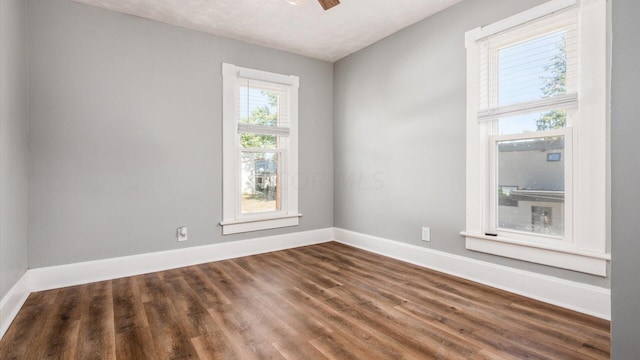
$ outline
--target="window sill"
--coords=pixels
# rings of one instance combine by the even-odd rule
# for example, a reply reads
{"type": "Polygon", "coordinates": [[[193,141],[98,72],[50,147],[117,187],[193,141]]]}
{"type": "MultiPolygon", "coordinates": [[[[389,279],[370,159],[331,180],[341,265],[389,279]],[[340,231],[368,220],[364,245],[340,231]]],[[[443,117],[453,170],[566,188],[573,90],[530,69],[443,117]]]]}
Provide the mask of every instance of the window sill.
{"type": "Polygon", "coordinates": [[[293,215],[277,216],[272,217],[252,218],[229,221],[224,221],[220,223],[223,229],[223,235],[227,235],[232,234],[248,232],[263,230],[286,227],[295,226],[299,225],[299,218],[303,214],[297,214],[293,215]]]}
{"type": "Polygon", "coordinates": [[[466,249],[476,251],[497,255],[570,270],[606,277],[607,275],[606,271],[607,263],[610,259],[610,254],[593,252],[569,248],[558,247],[515,240],[498,236],[489,236],[482,234],[464,232],[459,233],[466,238],[466,249]]]}

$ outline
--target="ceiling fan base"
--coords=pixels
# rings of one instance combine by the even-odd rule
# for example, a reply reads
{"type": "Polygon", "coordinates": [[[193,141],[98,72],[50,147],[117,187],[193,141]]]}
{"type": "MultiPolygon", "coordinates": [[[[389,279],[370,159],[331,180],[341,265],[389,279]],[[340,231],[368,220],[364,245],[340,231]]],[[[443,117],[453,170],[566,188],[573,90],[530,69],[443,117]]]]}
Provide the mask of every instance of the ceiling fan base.
{"type": "Polygon", "coordinates": [[[323,8],[324,10],[328,10],[335,6],[339,5],[341,1],[337,0],[318,0],[318,1],[323,8]]]}

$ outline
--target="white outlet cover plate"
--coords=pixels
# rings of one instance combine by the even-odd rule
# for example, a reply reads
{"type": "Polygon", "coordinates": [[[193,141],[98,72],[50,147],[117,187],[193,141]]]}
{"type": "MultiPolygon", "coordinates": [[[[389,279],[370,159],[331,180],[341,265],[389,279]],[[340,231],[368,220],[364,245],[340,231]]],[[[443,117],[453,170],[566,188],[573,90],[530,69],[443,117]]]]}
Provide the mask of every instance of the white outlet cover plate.
{"type": "Polygon", "coordinates": [[[427,242],[431,241],[430,227],[423,227],[422,230],[422,240],[427,242]]]}
{"type": "Polygon", "coordinates": [[[179,227],[177,230],[177,240],[180,242],[189,240],[188,239],[188,230],[186,226],[182,226],[184,227],[179,227]]]}

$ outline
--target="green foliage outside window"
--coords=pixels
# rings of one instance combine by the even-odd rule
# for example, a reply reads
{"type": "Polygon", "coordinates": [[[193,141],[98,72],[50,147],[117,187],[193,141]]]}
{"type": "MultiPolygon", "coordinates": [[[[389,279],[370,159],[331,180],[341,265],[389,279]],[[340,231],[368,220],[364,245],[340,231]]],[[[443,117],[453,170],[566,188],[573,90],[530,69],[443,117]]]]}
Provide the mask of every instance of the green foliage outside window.
{"type": "MultiPolygon", "coordinates": [[[[545,80],[545,84],[541,89],[545,97],[549,97],[562,94],[566,94],[566,79],[567,69],[566,46],[566,38],[563,36],[561,41],[558,44],[558,51],[551,60],[550,64],[546,65],[544,68],[550,75],[542,78],[545,80]]],[[[539,118],[536,121],[537,130],[540,131],[562,128],[566,126],[566,110],[553,110],[545,113],[539,118]]]]}
{"type": "MultiPolygon", "coordinates": [[[[263,106],[258,107],[252,110],[248,118],[249,119],[241,119],[241,123],[246,123],[254,125],[271,126],[277,126],[278,116],[277,112],[278,106],[278,95],[275,93],[261,91],[261,95],[268,98],[268,104],[263,106]]],[[[240,134],[242,135],[240,141],[243,148],[276,148],[276,136],[270,135],[264,135],[249,133],[240,134]]]]}

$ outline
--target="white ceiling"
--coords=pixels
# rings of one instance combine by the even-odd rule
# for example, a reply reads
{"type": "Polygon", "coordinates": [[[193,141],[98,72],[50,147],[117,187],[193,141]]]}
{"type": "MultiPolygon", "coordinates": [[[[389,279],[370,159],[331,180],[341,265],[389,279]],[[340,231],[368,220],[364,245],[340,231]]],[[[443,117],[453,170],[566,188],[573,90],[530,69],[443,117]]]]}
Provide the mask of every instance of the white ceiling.
{"type": "Polygon", "coordinates": [[[421,20],[462,0],[342,0],[341,4],[327,11],[323,10],[316,0],[302,0],[302,4],[292,5],[286,0],[74,0],[79,2],[213,34],[328,61],[335,61],[363,48],[397,31],[421,20]]]}

